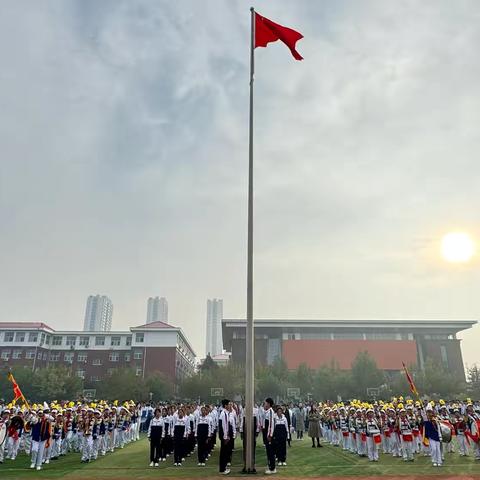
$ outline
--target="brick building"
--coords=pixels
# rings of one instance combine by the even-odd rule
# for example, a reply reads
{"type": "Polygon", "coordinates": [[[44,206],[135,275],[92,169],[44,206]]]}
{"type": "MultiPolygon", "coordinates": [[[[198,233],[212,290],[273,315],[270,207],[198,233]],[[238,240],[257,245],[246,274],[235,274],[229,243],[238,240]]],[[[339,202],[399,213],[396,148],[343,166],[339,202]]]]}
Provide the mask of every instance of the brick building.
{"type": "MultiPolygon", "coordinates": [[[[375,320],[371,321],[359,320],[273,320],[255,320],[255,361],[262,364],[270,364],[277,358],[283,358],[289,369],[296,369],[302,362],[315,369],[334,361],[341,369],[350,369],[351,363],[359,352],[367,351],[376,360],[377,366],[387,372],[395,372],[402,369],[402,363],[419,365],[422,369],[426,361],[431,359],[457,375],[464,377],[464,369],[460,343],[456,333],[472,327],[477,321],[409,321],[375,320]]],[[[222,324],[224,349],[232,353],[231,360],[236,363],[245,363],[245,319],[223,319],[222,324]]]]}
{"type": "Polygon", "coordinates": [[[123,368],[133,368],[138,376],[145,376],[156,371],[164,373],[175,383],[192,374],[195,368],[195,353],[181,329],[159,321],[131,328],[127,331],[90,332],[80,331],[56,331],[44,323],[14,322],[0,322],[0,368],[22,366],[34,370],[53,365],[64,365],[71,368],[73,374],[85,379],[86,383],[93,384],[100,381],[116,369],[123,368]]]}

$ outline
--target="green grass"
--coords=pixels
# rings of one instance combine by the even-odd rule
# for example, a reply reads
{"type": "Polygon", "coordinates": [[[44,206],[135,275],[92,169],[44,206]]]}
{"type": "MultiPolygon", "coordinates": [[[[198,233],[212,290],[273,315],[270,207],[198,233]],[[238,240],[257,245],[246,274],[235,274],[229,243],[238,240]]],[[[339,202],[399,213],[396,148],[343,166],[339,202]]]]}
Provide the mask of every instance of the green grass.
{"type": "MultiPolygon", "coordinates": [[[[40,472],[29,470],[30,459],[23,453],[14,461],[6,460],[0,467],[0,479],[51,479],[64,478],[72,480],[89,479],[147,479],[164,477],[212,477],[218,474],[218,446],[215,450],[206,467],[198,467],[195,454],[186,461],[182,467],[173,467],[171,456],[158,468],[149,468],[149,445],[146,438],[88,464],[81,464],[79,454],[71,454],[47,465],[40,472]]],[[[377,476],[382,475],[397,476],[448,475],[452,476],[469,475],[480,475],[480,462],[470,457],[460,457],[456,454],[447,454],[445,466],[441,468],[432,468],[430,459],[418,455],[413,463],[405,463],[400,459],[381,454],[379,463],[372,464],[366,459],[344,452],[337,447],[326,446],[322,449],[312,448],[309,439],[302,441],[292,440],[292,447],[288,449],[287,467],[277,467],[279,477],[377,476]]],[[[242,468],[241,441],[237,439],[231,476],[239,476],[242,468]]],[[[264,448],[257,446],[257,471],[263,473],[266,463],[264,448]]]]}

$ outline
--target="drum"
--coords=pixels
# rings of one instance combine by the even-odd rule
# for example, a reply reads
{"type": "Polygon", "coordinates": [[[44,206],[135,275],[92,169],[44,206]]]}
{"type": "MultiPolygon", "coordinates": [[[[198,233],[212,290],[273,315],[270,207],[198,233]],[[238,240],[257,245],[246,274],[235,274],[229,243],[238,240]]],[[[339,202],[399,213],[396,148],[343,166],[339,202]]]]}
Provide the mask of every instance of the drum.
{"type": "Polygon", "coordinates": [[[440,422],[440,429],[443,443],[450,443],[452,439],[452,433],[450,425],[446,423],[440,422]]]}
{"type": "Polygon", "coordinates": [[[379,434],[375,434],[374,433],[373,438],[375,444],[380,444],[381,442],[381,435],[379,434]]]}
{"type": "Polygon", "coordinates": [[[6,423],[4,423],[0,425],[0,447],[3,448],[4,448],[4,443],[6,439],[7,435],[7,428],[6,423]]]}

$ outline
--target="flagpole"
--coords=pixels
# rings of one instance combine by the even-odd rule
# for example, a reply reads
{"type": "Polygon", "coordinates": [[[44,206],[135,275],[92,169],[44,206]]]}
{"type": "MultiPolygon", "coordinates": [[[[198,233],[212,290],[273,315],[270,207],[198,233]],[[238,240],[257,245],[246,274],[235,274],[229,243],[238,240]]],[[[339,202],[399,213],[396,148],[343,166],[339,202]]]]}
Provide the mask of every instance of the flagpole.
{"type": "Polygon", "coordinates": [[[250,87],[249,110],[249,159],[248,182],[248,236],[247,259],[247,308],[246,331],[246,369],[245,386],[246,390],[245,401],[245,436],[246,434],[245,468],[247,473],[254,473],[255,469],[254,458],[254,423],[253,419],[254,397],[254,333],[253,310],[253,93],[254,71],[255,26],[255,12],[253,7],[251,7],[251,37],[250,60],[250,87]]]}

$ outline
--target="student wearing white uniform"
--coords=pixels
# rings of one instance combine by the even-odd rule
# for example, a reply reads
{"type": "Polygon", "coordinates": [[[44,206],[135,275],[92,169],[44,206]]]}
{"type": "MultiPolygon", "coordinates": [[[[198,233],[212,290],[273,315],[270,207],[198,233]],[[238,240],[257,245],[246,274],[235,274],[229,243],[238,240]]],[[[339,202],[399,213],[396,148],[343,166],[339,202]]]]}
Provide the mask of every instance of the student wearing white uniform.
{"type": "Polygon", "coordinates": [[[286,466],[287,446],[287,441],[289,433],[288,428],[288,421],[285,415],[284,415],[282,407],[278,407],[276,411],[276,415],[274,417],[274,428],[273,437],[276,457],[278,461],[278,466],[286,466]]]}

